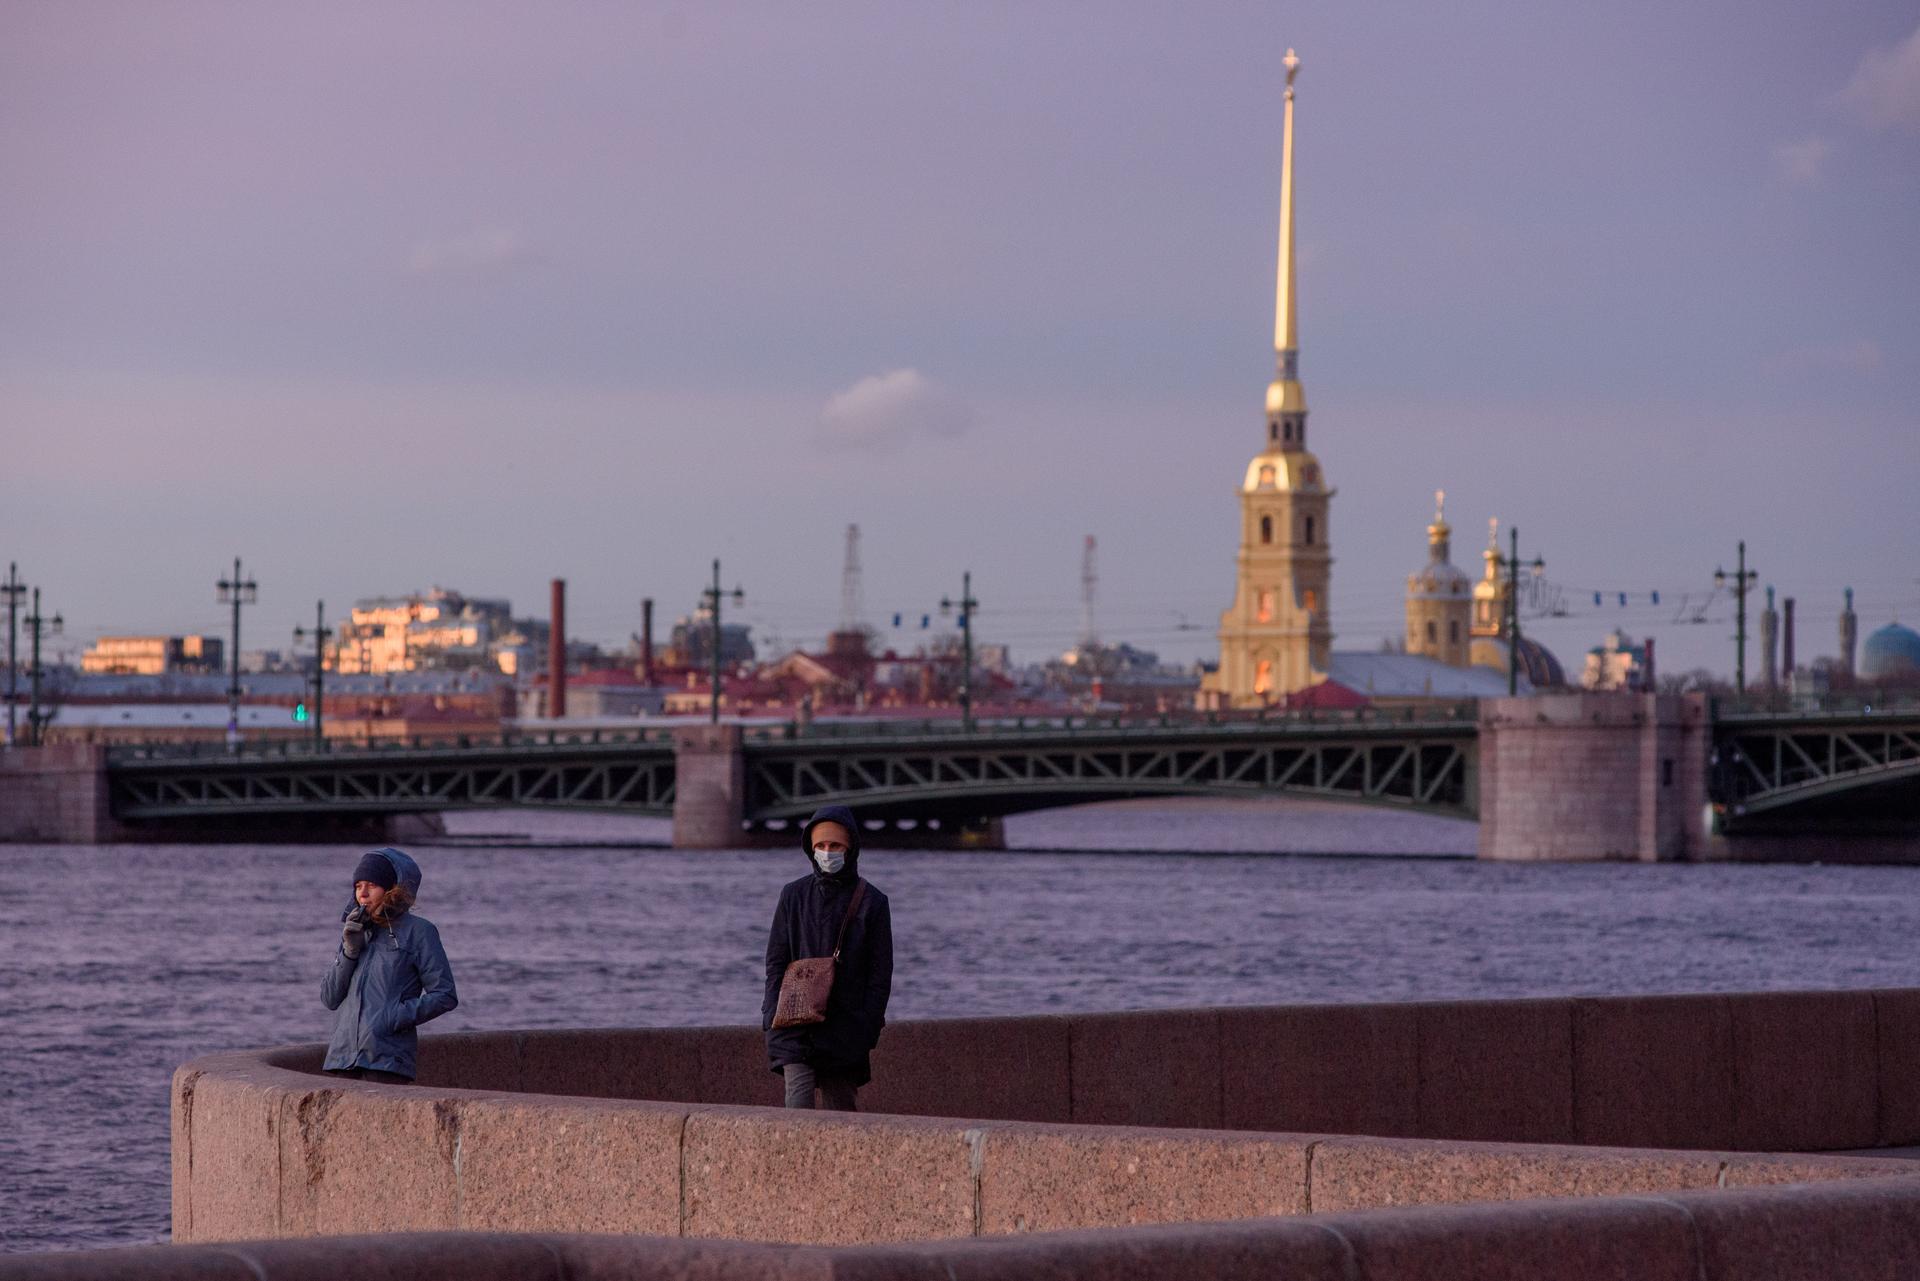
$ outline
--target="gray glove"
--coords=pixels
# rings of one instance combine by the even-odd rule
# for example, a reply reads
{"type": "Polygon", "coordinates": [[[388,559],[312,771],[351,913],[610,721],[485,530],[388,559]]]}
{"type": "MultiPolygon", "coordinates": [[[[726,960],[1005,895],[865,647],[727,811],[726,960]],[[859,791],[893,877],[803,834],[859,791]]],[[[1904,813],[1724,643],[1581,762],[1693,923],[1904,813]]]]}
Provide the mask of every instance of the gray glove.
{"type": "Polygon", "coordinates": [[[366,916],[362,908],[355,907],[345,919],[342,930],[342,950],[348,958],[357,958],[366,945],[366,916]]]}

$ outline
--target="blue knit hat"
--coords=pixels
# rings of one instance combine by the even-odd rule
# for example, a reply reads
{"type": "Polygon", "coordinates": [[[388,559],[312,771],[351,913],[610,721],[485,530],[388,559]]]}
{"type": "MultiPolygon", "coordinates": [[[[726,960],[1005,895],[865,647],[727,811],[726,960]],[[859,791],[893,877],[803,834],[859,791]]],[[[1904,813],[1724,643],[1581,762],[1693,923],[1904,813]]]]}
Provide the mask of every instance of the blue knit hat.
{"type": "Polygon", "coordinates": [[[355,868],[352,879],[354,883],[365,881],[372,883],[384,890],[391,890],[398,884],[399,878],[394,865],[384,853],[377,851],[370,851],[362,855],[355,868]]]}

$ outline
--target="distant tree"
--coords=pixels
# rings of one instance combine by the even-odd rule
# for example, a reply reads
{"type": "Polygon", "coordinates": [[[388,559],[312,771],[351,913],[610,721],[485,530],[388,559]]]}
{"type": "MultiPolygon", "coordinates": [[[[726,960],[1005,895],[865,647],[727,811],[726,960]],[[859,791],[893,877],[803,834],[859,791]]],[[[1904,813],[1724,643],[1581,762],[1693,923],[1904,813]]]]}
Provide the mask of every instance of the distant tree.
{"type": "Polygon", "coordinates": [[[1657,678],[1658,692],[1665,694],[1705,693],[1716,696],[1731,695],[1735,692],[1732,682],[1705,668],[1696,668],[1684,672],[1663,674],[1657,678]]]}

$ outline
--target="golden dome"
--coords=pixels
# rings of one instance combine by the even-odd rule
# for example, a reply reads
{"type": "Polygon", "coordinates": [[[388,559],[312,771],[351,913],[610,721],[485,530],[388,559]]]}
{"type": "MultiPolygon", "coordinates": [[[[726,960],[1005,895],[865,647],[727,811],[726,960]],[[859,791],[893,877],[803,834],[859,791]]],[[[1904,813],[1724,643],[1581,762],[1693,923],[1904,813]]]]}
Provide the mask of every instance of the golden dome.
{"type": "Polygon", "coordinates": [[[1325,481],[1317,460],[1311,453],[1300,450],[1288,452],[1271,451],[1255,456],[1248,465],[1242,491],[1249,494],[1264,491],[1289,492],[1325,492],[1325,481]]]}

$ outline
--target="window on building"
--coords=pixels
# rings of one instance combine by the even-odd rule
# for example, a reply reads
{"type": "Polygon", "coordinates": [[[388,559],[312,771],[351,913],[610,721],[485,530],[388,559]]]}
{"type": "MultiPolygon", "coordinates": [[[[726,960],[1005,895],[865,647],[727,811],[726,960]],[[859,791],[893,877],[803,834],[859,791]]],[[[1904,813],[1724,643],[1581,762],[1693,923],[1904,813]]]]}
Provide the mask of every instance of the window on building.
{"type": "Polygon", "coordinates": [[[1254,693],[1263,695],[1269,693],[1272,688],[1272,661],[1268,659],[1261,659],[1257,662],[1254,685],[1254,693]]]}
{"type": "Polygon", "coordinates": [[[1259,539],[1262,544],[1271,544],[1273,533],[1273,523],[1271,515],[1263,515],[1260,519],[1260,534],[1259,539]]]}
{"type": "Polygon", "coordinates": [[[1459,640],[1459,626],[1457,620],[1449,620],[1448,637],[1450,643],[1457,643],[1459,640]]]}
{"type": "Polygon", "coordinates": [[[1261,467],[1257,474],[1257,486],[1262,489],[1270,489],[1275,487],[1276,473],[1274,466],[1269,464],[1261,467]]]}
{"type": "Polygon", "coordinates": [[[1670,758],[1663,758],[1661,772],[1662,780],[1662,786],[1672,786],[1674,779],[1674,760],[1670,758]]]}
{"type": "Polygon", "coordinates": [[[1316,534],[1316,527],[1315,518],[1310,515],[1304,518],[1304,543],[1309,546],[1314,545],[1316,534]]]}
{"type": "Polygon", "coordinates": [[[1279,425],[1276,423],[1270,423],[1270,441],[1279,439],[1279,425]]]}
{"type": "Polygon", "coordinates": [[[1426,639],[1429,645],[1437,644],[1437,624],[1433,621],[1429,620],[1426,624],[1425,628],[1426,634],[1426,639]]]}
{"type": "Polygon", "coordinates": [[[1273,615],[1273,599],[1274,595],[1272,589],[1262,589],[1258,592],[1256,621],[1263,623],[1272,621],[1273,615]]]}

